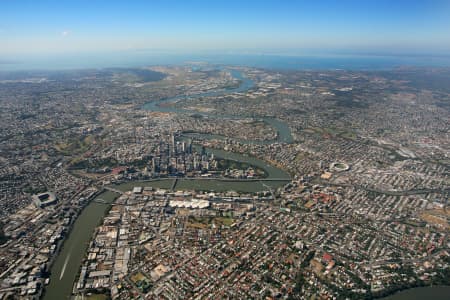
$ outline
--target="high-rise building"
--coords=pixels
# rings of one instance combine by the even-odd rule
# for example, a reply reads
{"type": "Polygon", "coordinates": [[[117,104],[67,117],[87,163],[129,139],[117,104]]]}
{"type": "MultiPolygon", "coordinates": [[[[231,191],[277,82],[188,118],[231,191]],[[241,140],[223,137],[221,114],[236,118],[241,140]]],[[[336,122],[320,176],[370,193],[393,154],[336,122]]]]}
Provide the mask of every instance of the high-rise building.
{"type": "Polygon", "coordinates": [[[172,134],[170,139],[171,153],[174,154],[176,153],[176,149],[175,136],[176,135],[172,134]]]}
{"type": "Polygon", "coordinates": [[[188,146],[187,144],[188,148],[188,153],[191,154],[192,152],[192,140],[190,139],[188,139],[188,146]]]}

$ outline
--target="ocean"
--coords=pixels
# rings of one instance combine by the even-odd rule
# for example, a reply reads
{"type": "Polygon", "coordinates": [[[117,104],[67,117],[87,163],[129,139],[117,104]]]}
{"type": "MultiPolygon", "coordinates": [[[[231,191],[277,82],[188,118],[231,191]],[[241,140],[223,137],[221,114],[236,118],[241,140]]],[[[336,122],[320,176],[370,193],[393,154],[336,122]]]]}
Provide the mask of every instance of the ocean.
{"type": "Polygon", "coordinates": [[[205,63],[219,65],[230,65],[283,70],[329,70],[341,69],[350,70],[386,70],[404,66],[421,67],[450,67],[450,56],[433,56],[415,55],[405,56],[397,55],[393,56],[381,55],[300,55],[234,54],[166,54],[150,53],[146,51],[126,51],[122,52],[95,54],[63,54],[48,56],[28,56],[0,57],[0,71],[41,70],[84,69],[118,67],[138,67],[158,65],[177,65],[191,63],[205,63]]]}

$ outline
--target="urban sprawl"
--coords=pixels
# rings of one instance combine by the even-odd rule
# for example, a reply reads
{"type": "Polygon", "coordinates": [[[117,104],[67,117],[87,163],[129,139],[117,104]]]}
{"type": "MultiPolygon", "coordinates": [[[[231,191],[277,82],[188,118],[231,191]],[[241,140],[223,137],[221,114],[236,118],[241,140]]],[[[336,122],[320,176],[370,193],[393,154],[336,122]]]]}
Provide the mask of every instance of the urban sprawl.
{"type": "Polygon", "coordinates": [[[449,197],[450,184],[450,69],[401,68],[388,71],[279,71],[239,67],[220,67],[197,63],[192,65],[127,69],[16,72],[0,73],[0,288],[0,299],[45,299],[67,274],[66,266],[73,257],[58,257],[65,243],[75,232],[75,221],[94,204],[105,208],[105,213],[88,233],[88,241],[68,292],[76,299],[157,299],[368,299],[383,297],[398,290],[419,286],[450,285],[449,197]],[[64,263],[55,274],[58,258],[64,263]]]}

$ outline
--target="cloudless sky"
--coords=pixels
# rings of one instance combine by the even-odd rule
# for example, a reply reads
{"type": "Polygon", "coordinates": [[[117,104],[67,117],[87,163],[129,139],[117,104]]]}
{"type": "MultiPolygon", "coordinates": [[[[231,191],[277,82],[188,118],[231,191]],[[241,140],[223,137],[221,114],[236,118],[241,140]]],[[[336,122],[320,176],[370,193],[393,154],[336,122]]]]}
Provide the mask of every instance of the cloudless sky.
{"type": "Polygon", "coordinates": [[[71,53],[132,50],[185,51],[233,50],[238,51],[279,51],[305,49],[342,50],[378,52],[450,53],[450,1],[426,0],[381,0],[291,1],[287,0],[269,1],[224,0],[220,1],[172,0],[124,1],[81,0],[77,1],[5,0],[0,2],[0,57],[15,54],[32,54],[71,53]]]}

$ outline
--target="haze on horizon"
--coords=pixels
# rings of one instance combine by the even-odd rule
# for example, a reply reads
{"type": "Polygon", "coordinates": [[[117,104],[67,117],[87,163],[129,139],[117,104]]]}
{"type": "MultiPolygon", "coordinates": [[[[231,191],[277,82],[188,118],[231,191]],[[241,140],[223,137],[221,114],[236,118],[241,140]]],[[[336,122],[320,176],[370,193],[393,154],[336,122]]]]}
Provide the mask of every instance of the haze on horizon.
{"type": "Polygon", "coordinates": [[[177,52],[205,51],[276,52],[295,53],[298,49],[345,50],[375,53],[450,53],[450,1],[385,1],[313,1],[244,1],[231,0],[227,1],[84,1],[30,1],[20,0],[0,2],[0,59],[17,55],[41,55],[67,53],[88,53],[109,51],[142,50],[177,52]]]}

